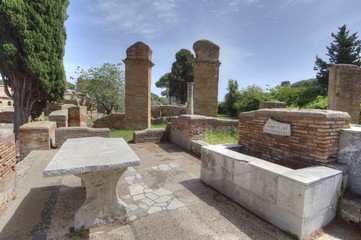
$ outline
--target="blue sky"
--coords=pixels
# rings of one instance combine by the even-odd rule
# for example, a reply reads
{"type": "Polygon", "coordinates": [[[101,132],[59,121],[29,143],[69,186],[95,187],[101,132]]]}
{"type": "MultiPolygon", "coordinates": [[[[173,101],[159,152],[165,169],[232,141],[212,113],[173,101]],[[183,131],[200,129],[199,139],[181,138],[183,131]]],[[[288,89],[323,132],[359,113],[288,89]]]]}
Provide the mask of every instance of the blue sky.
{"type": "Polygon", "coordinates": [[[237,80],[241,88],[254,84],[264,88],[277,86],[283,81],[294,82],[315,77],[316,73],[313,69],[316,54],[325,59],[326,48],[332,40],[331,32],[337,33],[339,27],[346,23],[351,33],[358,32],[361,40],[361,0],[355,0],[167,0],[72,0],[68,9],[69,18],[66,22],[67,39],[64,63],[68,80],[72,77],[76,78],[75,69],[79,66],[84,69],[101,66],[104,62],[119,63],[126,57],[126,49],[137,41],[141,41],[149,45],[153,52],[152,91],[159,95],[162,90],[155,87],[155,82],[164,74],[170,71],[176,52],[183,48],[193,51],[192,44],[201,39],[207,39],[220,46],[220,53],[219,100],[222,101],[227,91],[228,78],[237,80]]]}

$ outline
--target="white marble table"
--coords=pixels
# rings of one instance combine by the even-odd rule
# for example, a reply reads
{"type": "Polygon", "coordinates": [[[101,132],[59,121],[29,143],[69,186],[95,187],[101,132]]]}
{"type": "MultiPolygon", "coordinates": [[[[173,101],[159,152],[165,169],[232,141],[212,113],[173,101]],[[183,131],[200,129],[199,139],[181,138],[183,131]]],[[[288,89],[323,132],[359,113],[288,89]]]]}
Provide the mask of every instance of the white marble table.
{"type": "Polygon", "coordinates": [[[67,140],[49,163],[43,172],[43,177],[47,177],[67,175],[73,174],[79,177],[85,182],[86,190],[86,199],[84,203],[75,215],[75,229],[88,228],[116,221],[124,221],[127,217],[126,204],[121,201],[118,195],[116,186],[121,176],[128,166],[135,166],[140,164],[140,160],[128,145],[122,138],[112,138],[91,137],[87,138],[79,138],[67,140]]]}

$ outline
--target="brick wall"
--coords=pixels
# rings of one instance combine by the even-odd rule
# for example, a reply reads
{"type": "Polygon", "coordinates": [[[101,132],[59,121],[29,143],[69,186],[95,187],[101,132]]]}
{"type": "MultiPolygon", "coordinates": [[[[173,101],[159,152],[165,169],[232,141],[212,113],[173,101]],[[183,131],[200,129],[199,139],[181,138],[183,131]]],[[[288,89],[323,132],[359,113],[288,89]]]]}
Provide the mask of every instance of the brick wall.
{"type": "Polygon", "coordinates": [[[62,110],[59,110],[51,112],[49,116],[49,121],[56,122],[58,128],[63,127],[68,127],[68,110],[66,109],[62,110]]]}
{"type": "Polygon", "coordinates": [[[199,140],[203,138],[206,130],[207,124],[207,117],[198,115],[182,115],[177,117],[172,117],[171,122],[171,142],[172,142],[188,150],[192,149],[191,148],[191,144],[192,140],[199,140]]]}
{"type": "Polygon", "coordinates": [[[96,128],[102,128],[121,129],[125,129],[126,125],[125,113],[113,113],[112,114],[106,115],[101,118],[98,119],[93,122],[93,127],[96,128]]]}
{"type": "Polygon", "coordinates": [[[74,138],[91,137],[104,137],[109,138],[110,136],[110,130],[107,128],[99,128],[97,129],[85,127],[66,127],[62,128],[58,128],[55,130],[56,144],[56,148],[60,148],[64,142],[68,139],[74,138]]]}
{"type": "Polygon", "coordinates": [[[16,161],[15,144],[14,139],[15,139],[14,135],[11,130],[5,129],[1,129],[0,132],[0,217],[5,210],[9,202],[12,200],[14,192],[16,188],[16,161]]]}
{"type": "Polygon", "coordinates": [[[344,112],[313,110],[264,109],[250,112],[241,113],[239,117],[239,143],[241,146],[241,152],[246,154],[293,168],[299,168],[319,163],[327,163],[335,161],[337,158],[340,135],[340,129],[350,128],[350,116],[344,112]],[[269,118],[279,122],[291,125],[291,136],[280,136],[263,132],[263,127],[269,118]]]}
{"type": "Polygon", "coordinates": [[[68,126],[71,127],[77,127],[75,126],[86,127],[87,125],[87,108],[84,106],[75,106],[77,107],[72,107],[68,108],[68,126]]]}
{"type": "Polygon", "coordinates": [[[150,142],[159,142],[168,141],[169,139],[170,130],[169,127],[167,128],[150,128],[140,131],[135,131],[133,134],[133,140],[135,143],[150,142]]]}
{"type": "Polygon", "coordinates": [[[12,111],[3,111],[5,112],[0,112],[0,122],[3,123],[13,123],[14,119],[14,112],[12,111]]]}
{"type": "Polygon", "coordinates": [[[39,121],[35,122],[30,122],[20,126],[19,133],[20,158],[22,160],[33,150],[47,150],[51,149],[51,145],[55,143],[55,135],[56,123],[47,121],[39,121]]]}

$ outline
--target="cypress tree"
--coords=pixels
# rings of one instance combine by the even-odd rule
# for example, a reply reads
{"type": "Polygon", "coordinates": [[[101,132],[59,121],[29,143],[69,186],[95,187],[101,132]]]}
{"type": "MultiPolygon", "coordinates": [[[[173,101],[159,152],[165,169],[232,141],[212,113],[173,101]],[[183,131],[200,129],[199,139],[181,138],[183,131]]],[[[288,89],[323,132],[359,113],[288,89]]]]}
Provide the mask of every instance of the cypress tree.
{"type": "Polygon", "coordinates": [[[14,101],[14,131],[17,140],[20,126],[28,121],[30,111],[35,103],[60,100],[63,97],[66,87],[65,73],[63,64],[63,60],[66,37],[66,30],[64,26],[64,22],[67,18],[66,10],[69,4],[69,0],[45,0],[39,1],[17,0],[0,0],[0,71],[4,84],[6,94],[14,101]]]}

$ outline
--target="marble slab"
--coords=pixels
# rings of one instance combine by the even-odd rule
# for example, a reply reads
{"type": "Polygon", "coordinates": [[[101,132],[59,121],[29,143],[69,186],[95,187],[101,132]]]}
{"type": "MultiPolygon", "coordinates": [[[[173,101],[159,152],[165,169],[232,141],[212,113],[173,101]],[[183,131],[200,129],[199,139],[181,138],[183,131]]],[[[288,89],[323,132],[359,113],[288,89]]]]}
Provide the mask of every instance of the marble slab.
{"type": "Polygon", "coordinates": [[[49,163],[43,172],[43,177],[48,177],[74,174],[88,172],[121,168],[125,168],[131,166],[135,166],[140,164],[140,160],[139,158],[122,138],[86,137],[88,138],[81,138],[69,139],[64,143],[60,149],[49,163]]]}

